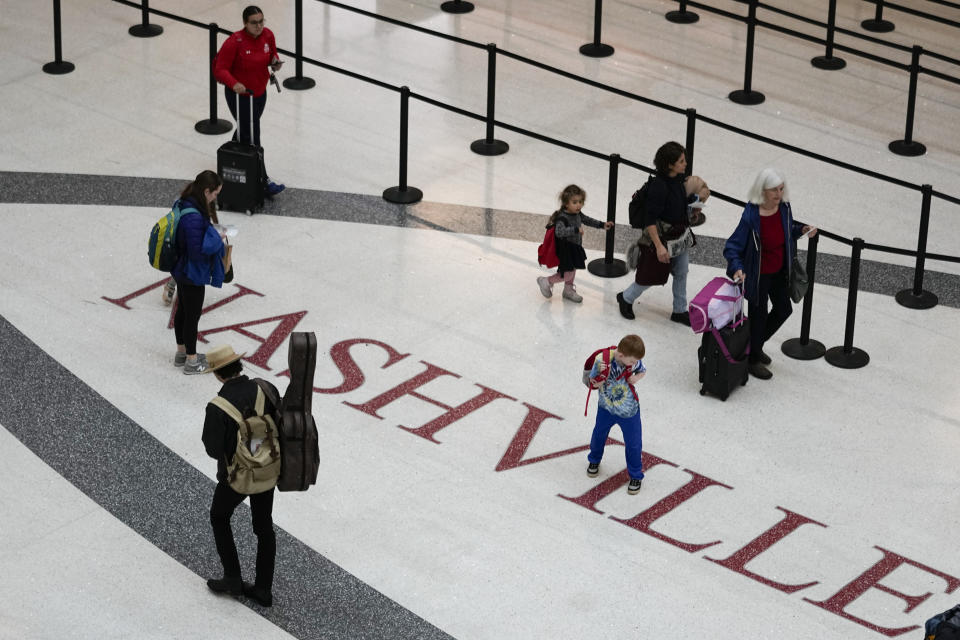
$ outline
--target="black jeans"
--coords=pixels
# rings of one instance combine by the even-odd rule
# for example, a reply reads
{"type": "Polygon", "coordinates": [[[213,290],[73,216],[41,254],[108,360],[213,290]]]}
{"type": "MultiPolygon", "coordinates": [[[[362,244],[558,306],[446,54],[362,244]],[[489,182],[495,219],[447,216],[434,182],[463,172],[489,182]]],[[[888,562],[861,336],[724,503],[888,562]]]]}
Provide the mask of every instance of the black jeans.
{"type": "MultiPolygon", "coordinates": [[[[234,491],[225,480],[217,483],[210,511],[210,519],[213,530],[216,547],[222,563],[225,576],[241,576],[241,568],[230,522],[235,509],[247,496],[234,491]]],[[[272,589],[276,550],[276,539],[272,519],[274,488],[268,491],[249,496],[252,516],[252,528],[258,539],[256,562],[256,574],[255,585],[269,593],[272,589]]]]}
{"type": "Polygon", "coordinates": [[[750,320],[750,362],[757,362],[761,351],[766,341],[770,339],[792,313],[792,307],[787,278],[787,269],[783,268],[779,272],[770,274],[761,274],[759,278],[757,304],[748,303],[748,316],[750,320]],[[768,301],[772,304],[769,311],[767,305],[768,301]]]}
{"type": "Polygon", "coordinates": [[[187,355],[195,355],[199,320],[202,312],[205,290],[205,286],[198,286],[184,280],[177,280],[177,307],[174,318],[174,331],[177,345],[184,345],[187,355]]]}

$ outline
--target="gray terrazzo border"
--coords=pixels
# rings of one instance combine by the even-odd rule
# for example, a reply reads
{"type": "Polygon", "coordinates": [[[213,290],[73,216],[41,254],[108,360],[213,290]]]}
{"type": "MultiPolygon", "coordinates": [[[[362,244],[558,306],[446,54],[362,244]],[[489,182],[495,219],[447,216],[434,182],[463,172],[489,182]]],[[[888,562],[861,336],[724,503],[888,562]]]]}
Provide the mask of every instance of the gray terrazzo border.
{"type": "MultiPolygon", "coordinates": [[[[411,205],[396,205],[374,196],[315,190],[287,188],[276,200],[267,202],[261,215],[276,215],[428,229],[540,242],[543,235],[544,215],[428,202],[411,205]]],[[[0,176],[0,202],[67,204],[99,204],[117,206],[167,207],[189,180],[113,176],[1,171],[0,176]]],[[[861,263],[859,290],[891,296],[900,290],[913,288],[914,268],[865,259],[861,263]]],[[[931,270],[929,264],[924,276],[924,288],[937,294],[942,305],[960,309],[960,276],[931,270]]],[[[850,260],[846,257],[820,252],[817,265],[817,283],[848,287],[850,260]]],[[[725,239],[699,235],[699,244],[691,251],[691,261],[696,264],[725,268],[721,250],[725,239]]],[[[618,224],[615,248],[622,255],[637,232],[618,224]]],[[[600,250],[604,248],[602,239],[593,234],[584,242],[587,248],[600,250]]]]}
{"type": "MultiPolygon", "coordinates": [[[[0,315],[0,377],[5,381],[0,398],[0,412],[4,417],[4,426],[49,466],[126,525],[186,567],[203,577],[218,576],[221,571],[209,523],[209,508],[215,484],[85,384],[0,315]],[[87,429],[50,428],[54,425],[76,424],[79,415],[87,425],[96,425],[97,437],[92,439],[87,429]]],[[[451,637],[369,586],[286,532],[277,527],[277,561],[273,608],[264,609],[245,601],[248,606],[289,633],[301,639],[445,639],[451,637]]],[[[237,511],[233,521],[243,566],[250,572],[255,564],[256,540],[251,530],[249,509],[245,502],[237,511]]],[[[216,596],[198,585],[197,601],[216,596]]]]}

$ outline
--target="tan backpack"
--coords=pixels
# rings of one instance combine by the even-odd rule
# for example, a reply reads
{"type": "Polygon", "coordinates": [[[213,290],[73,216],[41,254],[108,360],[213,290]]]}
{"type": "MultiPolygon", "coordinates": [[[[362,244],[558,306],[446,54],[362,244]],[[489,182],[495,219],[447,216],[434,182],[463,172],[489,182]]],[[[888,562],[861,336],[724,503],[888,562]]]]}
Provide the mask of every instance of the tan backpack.
{"type": "Polygon", "coordinates": [[[274,419],[269,413],[265,413],[265,396],[262,389],[258,386],[256,403],[254,409],[255,415],[245,418],[234,405],[221,396],[215,398],[210,402],[220,408],[238,423],[237,445],[232,460],[227,460],[228,483],[236,492],[246,495],[261,493],[275,487],[281,471],[281,459],[278,432],[274,419]]]}

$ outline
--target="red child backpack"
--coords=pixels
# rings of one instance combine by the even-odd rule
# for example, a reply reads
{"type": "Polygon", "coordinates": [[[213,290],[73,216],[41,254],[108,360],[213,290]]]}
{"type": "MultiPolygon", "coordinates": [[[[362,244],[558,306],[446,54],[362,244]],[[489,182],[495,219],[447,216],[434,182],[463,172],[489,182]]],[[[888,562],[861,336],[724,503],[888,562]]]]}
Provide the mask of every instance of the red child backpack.
{"type": "MultiPolygon", "coordinates": [[[[585,416],[587,415],[589,404],[589,399],[592,391],[595,387],[591,382],[590,374],[594,364],[598,355],[602,355],[604,366],[604,370],[597,375],[593,380],[598,384],[604,382],[609,375],[612,353],[616,350],[617,345],[599,349],[592,353],[587,359],[584,364],[584,369],[582,379],[583,383],[588,387],[588,393],[585,406],[585,416]]],[[[617,379],[624,379],[632,370],[632,366],[623,370],[617,379]]],[[[636,391],[631,384],[629,385],[635,397],[637,396],[636,391]]]]}
{"type": "Polygon", "coordinates": [[[554,226],[552,225],[547,227],[542,244],[538,248],[538,263],[549,268],[554,268],[559,266],[559,261],[556,252],[556,242],[554,232],[554,226]]]}

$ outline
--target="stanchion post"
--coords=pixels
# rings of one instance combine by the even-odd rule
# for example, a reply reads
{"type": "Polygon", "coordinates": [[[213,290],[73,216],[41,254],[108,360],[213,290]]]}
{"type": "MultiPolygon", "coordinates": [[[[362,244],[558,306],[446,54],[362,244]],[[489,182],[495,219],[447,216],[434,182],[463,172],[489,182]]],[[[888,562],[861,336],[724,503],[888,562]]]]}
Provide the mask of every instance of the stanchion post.
{"type": "Polygon", "coordinates": [[[207,66],[209,70],[209,118],[198,121],[195,125],[195,130],[201,134],[210,135],[219,135],[230,131],[234,127],[229,120],[218,119],[217,108],[218,99],[217,92],[217,83],[213,73],[213,61],[218,52],[217,39],[219,29],[217,23],[210,23],[208,27],[209,33],[209,61],[207,66]]]}
{"type": "Polygon", "coordinates": [[[905,156],[919,156],[925,154],[927,148],[921,143],[912,140],[915,113],[917,86],[920,64],[920,57],[923,51],[922,47],[914,44],[912,51],[906,120],[905,135],[904,139],[891,142],[888,147],[894,154],[905,156]]]}
{"type": "Polygon", "coordinates": [[[504,154],[509,148],[508,143],[493,138],[494,125],[496,74],[496,64],[497,48],[494,43],[487,44],[488,58],[487,106],[486,123],[486,134],[484,139],[477,140],[471,143],[471,150],[480,155],[492,156],[504,154]]]}
{"type": "Polygon", "coordinates": [[[72,72],[76,68],[73,64],[62,59],[62,42],[61,21],[60,0],[53,0],[53,15],[55,60],[44,64],[42,68],[44,72],[54,75],[60,75],[72,72]]]}
{"type": "Polygon", "coordinates": [[[748,105],[756,105],[764,102],[765,98],[764,94],[752,90],[752,76],[754,45],[756,25],[756,13],[758,0],[750,0],[748,11],[744,83],[744,89],[730,92],[729,99],[737,104],[748,105]]]}
{"type": "Polygon", "coordinates": [[[922,187],[922,201],[921,218],[918,236],[918,243],[913,288],[900,291],[895,296],[897,302],[903,306],[914,309],[928,309],[938,305],[938,296],[928,291],[923,290],[924,269],[932,193],[932,186],[925,183],[922,187]]]}
{"type": "Polygon", "coordinates": [[[678,11],[673,11],[667,12],[665,16],[668,21],[680,24],[689,24],[697,22],[699,19],[699,15],[695,13],[687,11],[687,0],[680,0],[678,11]]]}
{"type": "Polygon", "coordinates": [[[869,31],[881,33],[892,31],[895,27],[894,23],[883,19],[883,0],[873,0],[876,4],[875,18],[861,21],[861,27],[869,31]]]}
{"type": "Polygon", "coordinates": [[[150,24],[149,19],[149,0],[141,0],[141,11],[142,9],[141,23],[130,27],[127,32],[132,36],[145,38],[158,36],[163,33],[163,29],[160,25],[150,24]]]}
{"type": "Polygon", "coordinates": [[[302,0],[296,0],[295,5],[295,77],[287,78],[282,83],[284,87],[293,90],[306,90],[314,87],[316,83],[314,79],[303,76],[303,19],[302,0]]]}
{"type": "Polygon", "coordinates": [[[844,68],[846,64],[845,60],[833,56],[836,15],[836,0],[829,0],[825,55],[815,57],[810,61],[814,67],[825,70],[838,70],[844,68]]]}
{"type": "MultiPolygon", "coordinates": [[[[695,139],[695,131],[697,115],[696,110],[689,107],[686,111],[687,124],[686,131],[686,138],[685,155],[687,162],[686,173],[687,177],[693,174],[694,151],[695,139]]],[[[690,221],[690,226],[694,227],[702,225],[706,220],[706,216],[701,209],[690,221]]]]}
{"type": "Polygon", "coordinates": [[[442,11],[454,14],[464,14],[473,11],[474,5],[470,2],[458,0],[448,0],[440,5],[442,11]]]}
{"type": "Polygon", "coordinates": [[[410,204],[418,202],[423,198],[422,190],[407,185],[408,124],[409,100],[410,90],[406,85],[400,88],[401,103],[400,114],[400,136],[399,171],[399,185],[386,189],[383,193],[383,198],[389,202],[400,204],[410,204]]]}
{"type": "Polygon", "coordinates": [[[827,350],[825,354],[826,361],[834,366],[850,369],[864,367],[869,361],[869,355],[864,351],[853,346],[854,331],[861,256],[862,250],[865,244],[863,238],[853,238],[853,246],[851,258],[844,344],[827,350]]]}
{"type": "Polygon", "coordinates": [[[606,231],[605,258],[592,260],[587,266],[590,273],[601,277],[610,278],[619,277],[627,274],[627,268],[625,262],[614,258],[615,230],[619,164],[621,159],[620,154],[611,154],[609,158],[607,221],[614,222],[614,226],[606,231]]]}
{"type": "Polygon", "coordinates": [[[816,261],[819,236],[815,235],[808,241],[806,268],[809,280],[808,290],[803,300],[800,337],[784,341],[781,346],[781,351],[789,357],[801,360],[811,360],[819,358],[825,354],[826,348],[820,341],[810,340],[810,330],[815,282],[816,261]]]}
{"type": "Polygon", "coordinates": [[[602,0],[595,0],[594,19],[594,37],[593,42],[582,45],[578,51],[583,55],[591,57],[606,57],[614,54],[614,48],[609,45],[601,43],[602,2],[602,0]]]}

